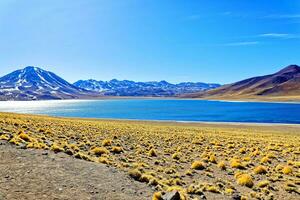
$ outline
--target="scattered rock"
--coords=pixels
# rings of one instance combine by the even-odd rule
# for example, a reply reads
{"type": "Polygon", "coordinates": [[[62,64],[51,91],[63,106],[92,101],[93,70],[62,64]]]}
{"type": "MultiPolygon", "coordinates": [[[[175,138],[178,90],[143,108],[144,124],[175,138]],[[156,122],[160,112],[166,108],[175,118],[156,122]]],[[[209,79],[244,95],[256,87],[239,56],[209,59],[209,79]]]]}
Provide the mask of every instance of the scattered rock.
{"type": "Polygon", "coordinates": [[[178,191],[171,191],[173,192],[169,192],[164,195],[163,195],[162,199],[165,200],[180,200],[180,195],[178,191]]]}
{"type": "Polygon", "coordinates": [[[52,146],[53,142],[52,142],[49,140],[45,140],[45,144],[48,146],[52,146]]]}
{"type": "Polygon", "coordinates": [[[241,195],[237,193],[234,193],[232,196],[232,200],[241,200],[241,195]]]}
{"type": "Polygon", "coordinates": [[[198,192],[198,194],[201,200],[206,200],[207,199],[204,193],[202,192],[198,192]]]}
{"type": "Polygon", "coordinates": [[[20,143],[18,147],[17,145],[17,148],[22,149],[26,149],[26,145],[27,146],[25,143],[21,143],[21,145],[20,143]]]}

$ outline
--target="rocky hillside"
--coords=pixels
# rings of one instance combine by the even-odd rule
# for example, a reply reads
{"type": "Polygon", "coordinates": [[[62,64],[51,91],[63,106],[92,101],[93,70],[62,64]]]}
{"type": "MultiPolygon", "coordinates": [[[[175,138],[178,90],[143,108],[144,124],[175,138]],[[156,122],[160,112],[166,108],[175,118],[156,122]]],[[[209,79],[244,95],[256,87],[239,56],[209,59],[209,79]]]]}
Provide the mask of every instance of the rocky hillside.
{"type": "Polygon", "coordinates": [[[273,74],[262,76],[255,77],[247,79],[231,84],[225,85],[221,87],[209,91],[191,94],[184,96],[187,97],[202,98],[225,99],[253,98],[272,97],[291,97],[295,98],[300,96],[300,67],[297,65],[290,65],[273,74]]]}

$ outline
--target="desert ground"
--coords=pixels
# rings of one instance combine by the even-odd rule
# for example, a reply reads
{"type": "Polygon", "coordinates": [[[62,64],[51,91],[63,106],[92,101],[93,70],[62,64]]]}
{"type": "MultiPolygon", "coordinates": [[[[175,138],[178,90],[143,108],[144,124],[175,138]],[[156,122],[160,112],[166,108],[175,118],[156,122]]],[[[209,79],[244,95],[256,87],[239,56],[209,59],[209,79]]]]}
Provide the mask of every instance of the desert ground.
{"type": "Polygon", "coordinates": [[[64,118],[6,113],[0,113],[0,199],[75,199],[141,199],[165,200],[171,191],[178,191],[181,199],[300,199],[300,125],[290,125],[224,124],[156,122],[64,118]]]}

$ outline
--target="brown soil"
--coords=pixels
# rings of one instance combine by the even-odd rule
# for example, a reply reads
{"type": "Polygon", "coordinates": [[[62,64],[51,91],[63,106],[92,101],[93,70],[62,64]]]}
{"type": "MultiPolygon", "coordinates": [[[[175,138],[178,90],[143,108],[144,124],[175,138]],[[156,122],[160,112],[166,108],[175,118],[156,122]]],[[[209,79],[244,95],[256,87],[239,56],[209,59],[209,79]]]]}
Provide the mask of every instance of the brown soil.
{"type": "Polygon", "coordinates": [[[134,200],[151,199],[153,191],[145,184],[134,181],[128,177],[125,173],[118,171],[112,167],[108,167],[102,164],[75,159],[65,154],[61,153],[56,154],[49,151],[29,149],[19,149],[3,141],[0,141],[0,200],[9,199],[15,199],[22,200],[28,199],[32,200],[37,199],[85,199],[118,200],[129,199],[134,200]]]}

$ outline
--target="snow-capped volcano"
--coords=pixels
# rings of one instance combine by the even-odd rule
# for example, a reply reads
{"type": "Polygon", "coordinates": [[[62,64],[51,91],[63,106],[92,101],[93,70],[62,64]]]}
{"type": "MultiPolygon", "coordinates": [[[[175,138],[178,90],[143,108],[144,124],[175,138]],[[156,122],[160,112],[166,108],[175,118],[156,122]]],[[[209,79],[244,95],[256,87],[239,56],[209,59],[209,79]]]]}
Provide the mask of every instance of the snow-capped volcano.
{"type": "Polygon", "coordinates": [[[85,95],[86,91],[75,86],[69,83],[55,74],[51,72],[43,70],[37,67],[28,66],[26,68],[19,70],[13,72],[0,78],[0,99],[5,100],[23,100],[56,99],[62,99],[77,98],[81,96],[85,95]]]}

